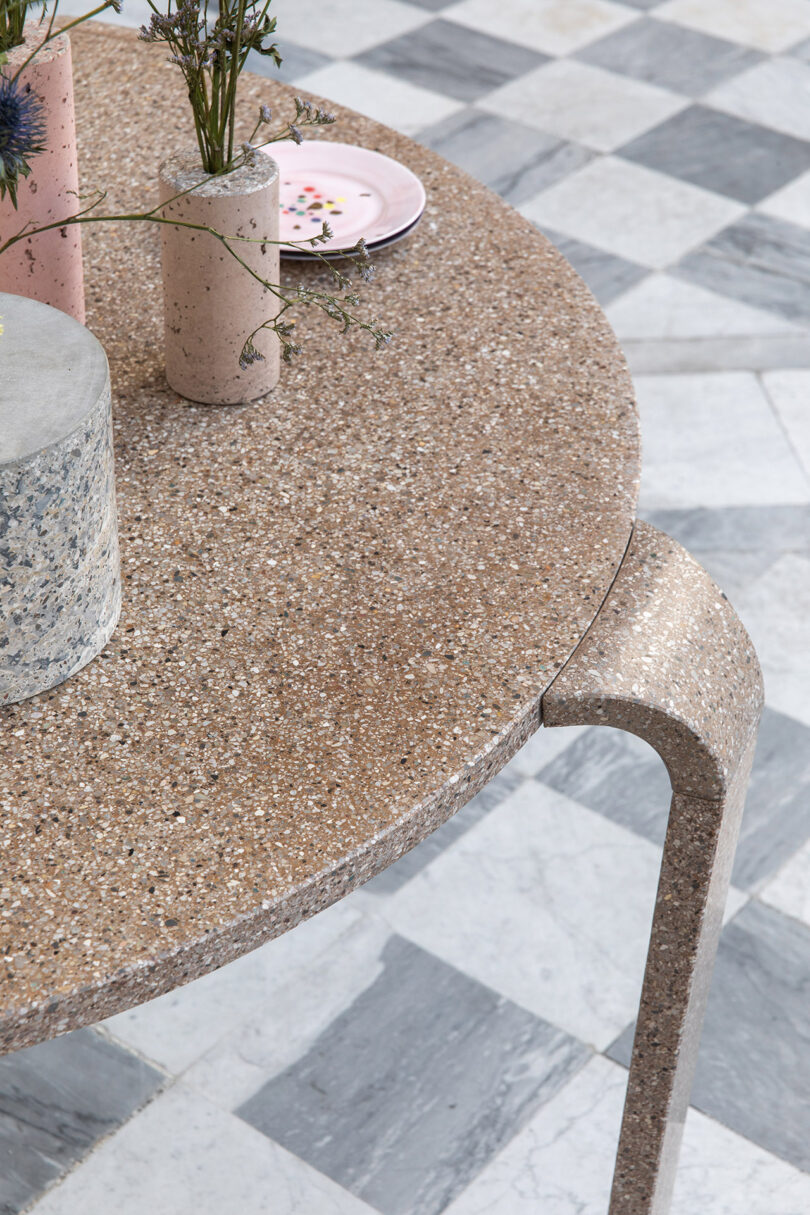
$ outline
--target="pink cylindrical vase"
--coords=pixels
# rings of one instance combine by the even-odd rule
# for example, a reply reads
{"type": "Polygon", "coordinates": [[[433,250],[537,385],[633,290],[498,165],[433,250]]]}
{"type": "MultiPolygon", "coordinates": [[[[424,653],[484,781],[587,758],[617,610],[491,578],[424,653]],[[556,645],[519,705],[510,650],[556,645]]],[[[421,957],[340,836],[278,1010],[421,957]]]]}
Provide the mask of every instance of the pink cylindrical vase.
{"type": "MultiPolygon", "coordinates": [[[[46,150],[30,158],[31,175],[19,180],[16,211],[8,195],[0,201],[0,244],[29,222],[38,227],[73,215],[80,208],[70,40],[64,33],[42,47],[20,75],[19,87],[32,90],[42,105],[46,126],[46,150]]],[[[67,226],[22,240],[0,255],[0,291],[24,296],[58,308],[83,324],[85,317],[80,226],[67,226]]],[[[28,30],[25,44],[8,52],[8,63],[1,69],[4,75],[13,75],[43,35],[35,25],[28,30]]]]}
{"type": "MultiPolygon", "coordinates": [[[[169,385],[184,398],[208,404],[236,404],[257,400],[277,384],[280,371],[280,344],[274,332],[259,331],[253,342],[264,358],[241,368],[240,355],[245,341],[254,330],[278,313],[277,298],[246,271],[211,233],[166,225],[161,227],[164,298],[166,375],[169,385]]],[[[162,204],[194,186],[198,187],[163,208],[163,215],[212,228],[227,237],[249,237],[251,241],[234,241],[232,247],[263,281],[278,283],[279,250],[277,242],[279,231],[279,171],[273,159],[260,153],[254,162],[222,176],[208,176],[202,169],[198,152],[172,157],[160,166],[160,197],[162,204]]]]}

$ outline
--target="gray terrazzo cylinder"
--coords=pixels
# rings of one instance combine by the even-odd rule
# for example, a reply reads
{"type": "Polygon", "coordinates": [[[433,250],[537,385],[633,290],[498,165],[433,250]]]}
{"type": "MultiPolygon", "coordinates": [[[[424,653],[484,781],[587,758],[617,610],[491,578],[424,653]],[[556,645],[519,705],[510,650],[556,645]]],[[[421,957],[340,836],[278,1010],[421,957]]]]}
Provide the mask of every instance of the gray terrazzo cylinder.
{"type": "Polygon", "coordinates": [[[57,685],[84,666],[103,649],[115,628],[120,611],[121,591],[115,502],[109,369],[103,348],[88,330],[65,314],[41,303],[0,293],[0,313],[5,331],[0,338],[0,704],[15,703],[57,685]]]}

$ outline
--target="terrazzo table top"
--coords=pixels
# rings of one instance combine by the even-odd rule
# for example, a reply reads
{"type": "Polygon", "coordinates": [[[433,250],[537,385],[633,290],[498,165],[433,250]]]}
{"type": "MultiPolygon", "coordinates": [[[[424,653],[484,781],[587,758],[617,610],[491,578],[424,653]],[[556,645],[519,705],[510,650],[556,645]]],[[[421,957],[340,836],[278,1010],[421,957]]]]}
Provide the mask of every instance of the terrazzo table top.
{"type": "MultiPolygon", "coordinates": [[[[377,280],[362,296],[397,336],[389,350],[375,354],[361,336],[339,339],[328,322],[302,316],[305,352],[264,402],[234,409],[191,406],[169,391],[163,378],[158,232],[142,225],[85,229],[88,323],[107,349],[112,372],[124,606],[119,627],[103,655],[55,691],[0,711],[0,1049],[13,1049],[112,1013],[205,972],[294,925],[388,864],[466,802],[539,725],[540,696],[583,636],[606,594],[632,532],[640,462],[638,429],[630,379],[610,328],[581,280],[533,227],[493,195],[438,157],[370,121],[344,112],[331,137],[380,149],[409,165],[427,185],[429,207],[409,241],[378,256],[377,280]]],[[[190,128],[180,80],[161,49],[139,44],[134,33],[95,26],[73,36],[83,189],[105,186],[110,210],[154,198],[159,159],[189,144],[190,128]]],[[[260,100],[282,113],[291,91],[247,76],[240,104],[247,132],[260,100]]],[[[290,270],[291,279],[314,277],[307,267],[290,270]]]]}

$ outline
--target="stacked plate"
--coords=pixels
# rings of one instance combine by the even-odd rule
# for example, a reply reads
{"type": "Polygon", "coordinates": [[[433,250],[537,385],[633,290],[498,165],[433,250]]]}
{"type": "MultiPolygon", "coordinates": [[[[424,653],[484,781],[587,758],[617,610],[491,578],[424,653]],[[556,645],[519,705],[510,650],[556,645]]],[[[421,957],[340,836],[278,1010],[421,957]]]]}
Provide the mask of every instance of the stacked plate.
{"type": "MultiPolygon", "coordinates": [[[[316,247],[323,256],[339,257],[364,237],[371,253],[405,238],[417,225],[425,208],[426,196],[422,183],[409,169],[383,154],[352,145],[315,140],[298,145],[286,142],[267,145],[264,149],[280,166],[280,237],[283,242],[304,241],[319,233],[325,219],[334,234],[331,240],[316,247]]],[[[313,252],[282,242],[281,257],[302,260],[313,260],[313,252]]]]}

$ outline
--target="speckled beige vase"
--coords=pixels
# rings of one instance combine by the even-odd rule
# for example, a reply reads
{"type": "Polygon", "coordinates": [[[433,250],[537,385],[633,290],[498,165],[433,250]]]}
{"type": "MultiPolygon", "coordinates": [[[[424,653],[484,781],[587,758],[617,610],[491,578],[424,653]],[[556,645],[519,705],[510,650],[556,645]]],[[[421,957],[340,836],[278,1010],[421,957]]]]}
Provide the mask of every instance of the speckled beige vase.
{"type": "MultiPolygon", "coordinates": [[[[47,146],[45,151],[31,158],[31,175],[20,181],[16,211],[7,195],[0,203],[0,239],[20,230],[28,220],[38,227],[63,218],[77,211],[79,185],[76,146],[70,37],[61,34],[41,50],[20,75],[21,84],[32,89],[42,104],[47,124],[47,146]]],[[[83,323],[85,318],[82,264],[81,228],[74,226],[50,231],[20,242],[0,256],[0,291],[24,296],[53,306],[83,323]]],[[[3,70],[6,75],[15,72],[41,37],[34,26],[24,45],[9,52],[9,62],[3,70]]]]}
{"type": "MultiPolygon", "coordinates": [[[[253,341],[265,358],[241,369],[239,360],[243,344],[252,331],[277,313],[277,299],[247,272],[211,234],[173,226],[161,227],[164,298],[166,375],[170,387],[189,400],[211,404],[236,404],[260,399],[278,383],[280,368],[280,345],[272,331],[260,332],[253,341]]],[[[199,188],[170,204],[164,214],[215,229],[226,236],[247,237],[257,243],[235,242],[238,255],[263,279],[277,284],[279,273],[278,243],[261,243],[258,237],[277,242],[279,228],[278,205],[279,193],[278,170],[274,161],[261,153],[253,166],[245,166],[226,176],[206,178],[197,151],[166,160],[160,167],[160,198],[163,203],[200,182],[199,188]]]]}

